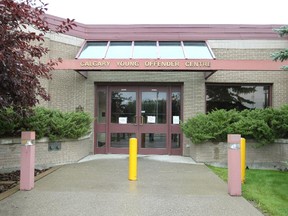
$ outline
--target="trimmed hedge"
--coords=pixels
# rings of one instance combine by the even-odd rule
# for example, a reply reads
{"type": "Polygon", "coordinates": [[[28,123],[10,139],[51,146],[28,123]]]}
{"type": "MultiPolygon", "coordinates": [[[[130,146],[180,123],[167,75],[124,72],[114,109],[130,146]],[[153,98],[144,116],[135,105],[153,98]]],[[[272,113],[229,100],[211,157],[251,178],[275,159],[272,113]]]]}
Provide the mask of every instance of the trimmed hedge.
{"type": "Polygon", "coordinates": [[[37,107],[32,111],[34,112],[27,117],[23,117],[15,112],[12,108],[4,109],[0,110],[0,137],[20,136],[21,131],[25,130],[30,131],[35,131],[36,133],[37,139],[41,139],[43,137],[48,137],[52,141],[59,140],[65,138],[72,139],[76,139],[87,134],[91,131],[91,127],[92,119],[88,113],[80,112],[62,112],[58,110],[52,110],[45,108],[41,107],[37,107]]]}
{"type": "Polygon", "coordinates": [[[261,145],[265,145],[270,143],[274,143],[275,139],[282,138],[288,138],[288,104],[278,109],[271,108],[239,111],[233,110],[225,111],[227,110],[216,110],[206,114],[199,114],[183,123],[181,125],[182,130],[186,137],[190,139],[194,144],[202,143],[206,141],[219,142],[225,142],[227,139],[227,134],[241,134],[242,137],[249,139],[254,139],[261,145]]]}

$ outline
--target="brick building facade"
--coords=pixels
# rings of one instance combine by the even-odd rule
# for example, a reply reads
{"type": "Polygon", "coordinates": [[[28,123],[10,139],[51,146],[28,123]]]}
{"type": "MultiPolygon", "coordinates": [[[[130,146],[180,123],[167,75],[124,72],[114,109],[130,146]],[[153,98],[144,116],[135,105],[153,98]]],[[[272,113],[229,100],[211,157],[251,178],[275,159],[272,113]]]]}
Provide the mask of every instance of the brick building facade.
{"type": "MultiPolygon", "coordinates": [[[[287,83],[288,75],[280,69],[281,63],[271,61],[271,53],[288,47],[288,41],[278,36],[273,30],[281,26],[263,25],[132,25],[91,25],[79,24],[76,28],[65,35],[48,34],[46,40],[46,45],[51,50],[47,59],[61,57],[64,61],[53,72],[53,80],[43,81],[51,97],[51,101],[42,103],[41,105],[65,111],[73,111],[80,106],[95,117],[93,135],[91,141],[90,153],[123,153],[128,152],[127,145],[121,146],[123,141],[127,141],[127,137],[137,137],[139,141],[139,146],[143,153],[160,154],[178,154],[186,156],[190,155],[190,141],[184,137],[177,127],[177,120],[184,121],[198,113],[205,113],[207,109],[207,86],[217,84],[225,86],[268,86],[265,93],[266,106],[279,107],[287,103],[287,83]],[[211,59],[199,58],[170,58],[166,59],[162,58],[149,59],[150,62],[158,62],[156,66],[148,69],[138,64],[148,65],[147,58],[140,59],[128,58],[98,58],[80,58],[82,52],[84,52],[90,42],[104,42],[108,42],[107,49],[112,46],[112,42],[130,42],[134,48],[138,42],[156,41],[156,47],[161,48],[161,42],[178,42],[183,46],[186,41],[193,42],[204,42],[211,52],[211,59]],[[131,125],[128,118],[122,113],[126,110],[121,110],[122,115],[117,116],[117,120],[113,122],[113,94],[116,92],[123,95],[127,91],[135,96],[135,111],[131,125]],[[157,122],[160,118],[159,113],[145,114],[143,98],[146,93],[152,97],[153,92],[157,92],[157,106],[160,106],[159,94],[164,93],[166,110],[164,114],[167,118],[162,124],[157,122]],[[173,91],[180,92],[181,98],[180,102],[181,112],[174,116],[172,108],[168,105],[174,102],[169,96],[173,91]],[[185,68],[181,66],[182,62],[186,65],[187,61],[199,64],[208,62],[210,67],[196,67],[185,68]],[[158,135],[154,138],[166,143],[159,143],[160,147],[156,145],[152,147],[151,134],[154,136],[154,129],[158,135]],[[106,68],[98,67],[98,62],[103,63],[108,62],[113,66],[106,68]],[[164,66],[167,61],[171,63],[180,64],[178,68],[164,66]],[[105,104],[100,105],[100,94],[105,96],[105,104]],[[105,118],[105,122],[97,122],[101,116],[105,118]],[[128,64],[121,67],[120,60],[128,64]],[[105,111],[101,110],[100,106],[104,106],[105,111]],[[229,66],[225,65],[225,61],[229,62],[229,66]],[[150,123],[146,130],[144,126],[150,123]],[[166,149],[158,152],[159,148],[166,149]],[[205,76],[210,73],[211,76],[205,76]]],[[[52,26],[60,22],[61,18],[47,15],[47,20],[52,26]]],[[[128,106],[125,101],[127,98],[122,101],[122,106],[128,106]]],[[[249,99],[257,97],[257,93],[249,99]]]]}

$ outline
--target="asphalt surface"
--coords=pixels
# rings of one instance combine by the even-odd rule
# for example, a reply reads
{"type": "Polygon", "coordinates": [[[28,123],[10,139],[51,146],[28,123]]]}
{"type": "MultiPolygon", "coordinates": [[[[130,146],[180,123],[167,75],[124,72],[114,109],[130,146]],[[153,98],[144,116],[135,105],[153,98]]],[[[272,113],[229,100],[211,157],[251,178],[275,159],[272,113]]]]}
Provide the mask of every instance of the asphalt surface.
{"type": "Polygon", "coordinates": [[[20,191],[5,199],[0,202],[0,216],[36,216],[90,216],[94,215],[105,216],[147,216],[171,216],[181,215],[198,216],[250,216],[258,216],[263,215],[247,201],[241,197],[231,197],[228,193],[227,183],[224,182],[211,171],[204,164],[195,164],[191,159],[170,156],[148,157],[143,156],[138,158],[138,177],[137,181],[128,181],[128,157],[127,156],[102,156],[95,158],[91,157],[82,161],[81,163],[66,165],[45,177],[35,183],[35,188],[30,191],[20,191]]]}

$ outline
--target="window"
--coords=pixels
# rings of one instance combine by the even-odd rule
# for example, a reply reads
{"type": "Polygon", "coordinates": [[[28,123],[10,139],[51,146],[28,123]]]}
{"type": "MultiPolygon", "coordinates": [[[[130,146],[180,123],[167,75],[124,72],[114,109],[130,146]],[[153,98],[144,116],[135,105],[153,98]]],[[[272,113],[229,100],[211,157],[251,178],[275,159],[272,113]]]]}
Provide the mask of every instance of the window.
{"type": "Polygon", "coordinates": [[[173,91],[171,97],[172,95],[171,99],[172,105],[172,114],[171,123],[174,124],[179,124],[181,112],[181,93],[179,92],[173,91]]]}
{"type": "Polygon", "coordinates": [[[111,123],[119,123],[119,120],[120,122],[123,117],[125,122],[126,120],[126,123],[136,123],[136,117],[135,119],[136,113],[136,92],[117,91],[113,91],[111,97],[111,123]]]}
{"type": "Polygon", "coordinates": [[[124,59],[131,58],[132,56],[132,43],[131,41],[129,42],[110,42],[110,45],[107,53],[106,58],[113,59],[124,59]]]}
{"type": "Polygon", "coordinates": [[[97,147],[100,148],[102,147],[103,149],[106,145],[106,133],[97,133],[97,140],[96,144],[97,142],[97,147]]]}
{"type": "Polygon", "coordinates": [[[205,42],[184,42],[184,47],[186,58],[193,59],[211,59],[213,58],[205,42]]]}
{"type": "Polygon", "coordinates": [[[180,40],[179,42],[159,42],[160,58],[163,59],[184,59],[184,55],[180,40]]]}
{"type": "Polygon", "coordinates": [[[213,53],[209,49],[205,42],[193,41],[195,42],[187,41],[159,41],[161,42],[155,41],[110,41],[109,43],[106,41],[96,41],[94,42],[88,41],[82,50],[78,58],[81,59],[87,58],[94,59],[131,59],[129,58],[138,59],[158,59],[156,58],[165,59],[213,59],[213,53]]]}
{"type": "Polygon", "coordinates": [[[98,96],[97,111],[98,109],[97,118],[97,122],[100,123],[106,123],[106,102],[107,98],[106,100],[107,94],[106,96],[106,91],[98,91],[97,94],[98,92],[98,96]]]}
{"type": "Polygon", "coordinates": [[[79,57],[79,59],[88,58],[104,58],[107,48],[107,42],[87,42],[86,46],[84,48],[81,53],[79,57]]]}
{"type": "Polygon", "coordinates": [[[134,42],[134,47],[133,58],[139,59],[143,58],[144,59],[148,58],[152,59],[156,59],[158,57],[157,52],[157,46],[156,41],[152,42],[144,42],[138,41],[140,42],[134,42]]]}
{"type": "Polygon", "coordinates": [[[270,106],[271,85],[267,84],[263,85],[253,85],[249,84],[245,85],[227,84],[206,84],[206,111],[209,112],[216,109],[224,109],[226,110],[235,109],[240,111],[246,109],[260,109],[265,108],[270,106]]]}

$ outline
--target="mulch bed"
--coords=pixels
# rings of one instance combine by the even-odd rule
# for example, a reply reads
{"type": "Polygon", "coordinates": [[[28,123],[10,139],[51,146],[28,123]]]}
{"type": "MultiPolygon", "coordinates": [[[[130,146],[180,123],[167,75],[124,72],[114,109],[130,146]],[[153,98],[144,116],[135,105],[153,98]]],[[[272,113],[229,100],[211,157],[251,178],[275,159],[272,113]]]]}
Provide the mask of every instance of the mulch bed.
{"type": "MultiPolygon", "coordinates": [[[[19,184],[20,178],[20,170],[16,170],[18,171],[15,171],[7,173],[0,173],[0,193],[2,193],[14,187],[19,184]]],[[[44,169],[40,170],[39,169],[35,169],[34,174],[34,176],[36,176],[48,170],[49,168],[48,169],[44,169]]]]}

